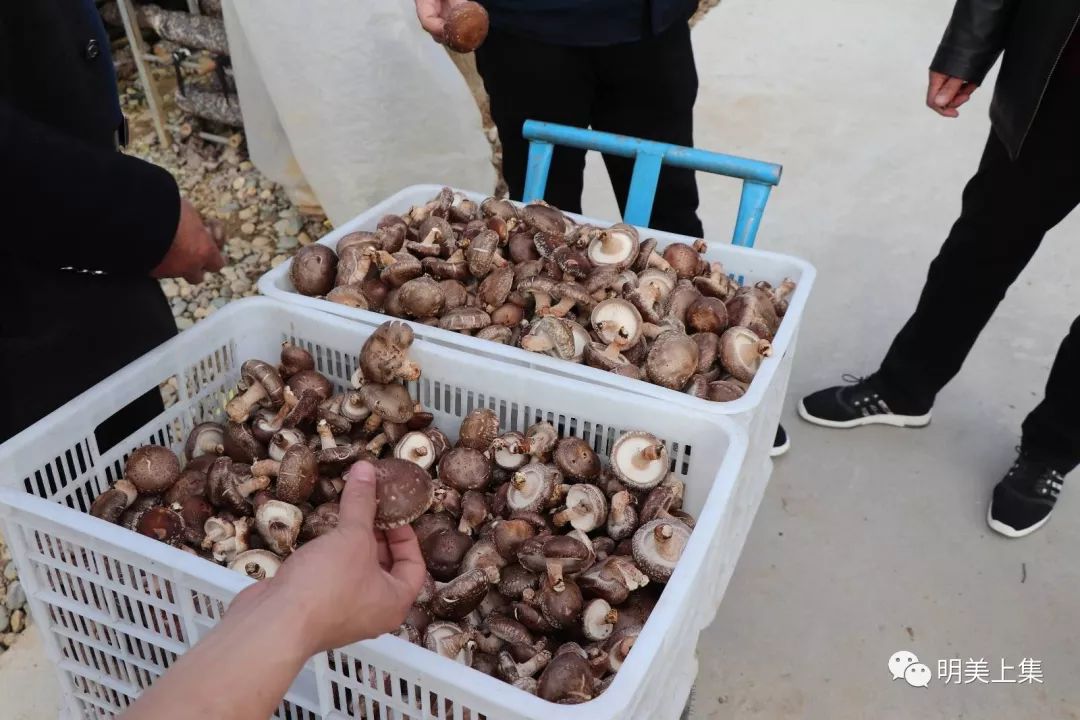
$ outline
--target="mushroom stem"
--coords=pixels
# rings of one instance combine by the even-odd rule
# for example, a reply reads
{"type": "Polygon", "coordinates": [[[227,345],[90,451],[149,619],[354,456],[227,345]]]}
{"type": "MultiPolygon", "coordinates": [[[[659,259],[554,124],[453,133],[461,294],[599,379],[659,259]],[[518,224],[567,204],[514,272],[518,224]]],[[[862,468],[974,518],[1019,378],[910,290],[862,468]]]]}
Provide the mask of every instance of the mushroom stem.
{"type": "Polygon", "coordinates": [[[389,441],[389,437],[385,432],[381,432],[366,445],[366,449],[373,454],[377,456],[380,455],[382,451],[389,441]]]}
{"type": "Polygon", "coordinates": [[[382,424],[384,418],[373,412],[365,421],[363,427],[364,432],[369,433],[374,433],[382,424]]]}
{"type": "Polygon", "coordinates": [[[337,444],[332,430],[323,418],[317,424],[317,432],[319,436],[322,450],[329,450],[335,448],[337,444]]]}
{"type": "Polygon", "coordinates": [[[244,568],[245,574],[249,577],[256,580],[265,579],[266,573],[262,566],[254,562],[247,562],[244,568]]]}
{"type": "Polygon", "coordinates": [[[666,541],[671,539],[673,535],[673,530],[671,526],[667,524],[661,524],[653,531],[657,542],[662,544],[666,541]]]}
{"type": "Polygon", "coordinates": [[[558,527],[562,527],[571,522],[571,520],[578,514],[572,509],[568,507],[560,511],[555,513],[552,518],[553,523],[558,527]]]}
{"type": "Polygon", "coordinates": [[[256,492],[267,489],[271,482],[270,477],[264,475],[262,476],[254,476],[238,484],[236,487],[238,494],[243,497],[247,497],[256,492]]]}
{"type": "Polygon", "coordinates": [[[546,563],[547,574],[553,590],[556,592],[561,592],[566,589],[563,577],[563,567],[561,563],[549,559],[546,563]]]}
{"type": "Polygon", "coordinates": [[[534,352],[545,352],[550,350],[555,346],[547,336],[541,335],[527,335],[521,339],[522,348],[534,352]]]}
{"type": "Polygon", "coordinates": [[[605,623],[613,625],[618,621],[619,614],[617,608],[611,608],[605,616],[605,623]]]}
{"type": "Polygon", "coordinates": [[[563,297],[558,303],[552,306],[543,308],[538,311],[539,315],[543,316],[548,315],[553,315],[560,318],[565,316],[568,312],[574,308],[576,301],[570,297],[563,297]]]}
{"type": "Polygon", "coordinates": [[[233,398],[226,406],[226,411],[229,418],[235,422],[243,422],[247,420],[254,405],[266,397],[267,393],[262,383],[256,382],[241,395],[233,398]]]}
{"type": "Polygon", "coordinates": [[[276,477],[280,469],[280,461],[269,459],[264,459],[255,462],[251,467],[251,472],[253,477],[260,477],[264,476],[271,477],[276,477]]]}
{"type": "Polygon", "coordinates": [[[647,267],[654,267],[664,271],[668,271],[672,270],[671,265],[659,253],[652,252],[647,262],[647,267]]]}

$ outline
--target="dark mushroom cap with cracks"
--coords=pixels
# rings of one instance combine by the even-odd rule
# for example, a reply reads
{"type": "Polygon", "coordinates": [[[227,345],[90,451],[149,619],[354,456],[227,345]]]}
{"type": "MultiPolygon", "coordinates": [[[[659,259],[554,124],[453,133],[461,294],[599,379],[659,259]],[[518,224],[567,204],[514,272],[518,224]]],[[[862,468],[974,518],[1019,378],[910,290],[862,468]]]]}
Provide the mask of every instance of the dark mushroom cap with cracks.
{"type": "Polygon", "coordinates": [[[278,407],[284,400],[284,384],[276,368],[261,360],[251,359],[244,362],[241,367],[241,376],[247,388],[244,393],[236,396],[226,405],[226,411],[231,421],[238,422],[246,422],[255,404],[261,403],[278,407]]]}
{"type": "Polygon", "coordinates": [[[550,422],[541,421],[534,424],[527,429],[525,435],[529,445],[529,453],[535,458],[546,461],[554,449],[558,439],[558,432],[550,422]]]}
{"type": "Polygon", "coordinates": [[[622,434],[613,445],[611,453],[611,468],[622,483],[632,490],[649,490],[660,484],[669,472],[670,460],[667,448],[660,439],[650,433],[639,431],[633,431],[622,434]]]}
{"type": "Polygon", "coordinates": [[[185,498],[181,501],[169,504],[170,508],[181,516],[184,526],[184,541],[196,546],[200,545],[205,536],[204,527],[206,522],[214,513],[214,508],[205,497],[193,495],[185,498]]]}
{"type": "Polygon", "coordinates": [[[375,527],[384,530],[391,529],[411,523],[428,510],[434,498],[434,485],[428,472],[414,463],[396,458],[388,458],[374,461],[376,485],[377,505],[375,527]]]}
{"type": "Polygon", "coordinates": [[[306,542],[321,536],[337,527],[339,520],[340,506],[338,502],[327,502],[317,506],[314,510],[306,515],[302,524],[299,538],[300,542],[306,542]]]}
{"type": "Polygon", "coordinates": [[[225,454],[234,461],[249,464],[267,455],[267,446],[258,440],[251,428],[246,423],[234,422],[230,421],[226,426],[223,445],[225,454]]]}
{"type": "Polygon", "coordinates": [[[409,381],[418,379],[420,375],[420,367],[409,359],[408,352],[414,338],[413,330],[406,323],[389,321],[379,326],[365,342],[360,353],[360,368],[366,381],[376,383],[388,383],[398,380],[409,381]]]}
{"type": "Polygon", "coordinates": [[[268,549],[280,556],[286,556],[294,550],[298,539],[303,521],[303,513],[296,505],[278,500],[270,500],[261,504],[255,512],[256,529],[265,542],[268,549]]]}
{"type": "Polygon", "coordinates": [[[189,460],[204,454],[219,455],[223,453],[224,429],[221,424],[214,422],[204,422],[195,426],[190,433],[186,442],[184,451],[185,457],[189,460]]]}
{"type": "Polygon", "coordinates": [[[459,531],[454,527],[447,529],[439,529],[432,532],[420,543],[422,553],[428,570],[435,579],[446,582],[456,576],[464,557],[473,545],[473,538],[459,531]]]}
{"type": "Polygon", "coordinates": [[[620,298],[613,298],[598,303],[593,309],[590,316],[590,322],[593,329],[601,341],[608,344],[614,344],[620,347],[628,347],[636,344],[641,336],[643,322],[639,311],[629,302],[620,298]]]}
{"type": "Polygon", "coordinates": [[[667,331],[658,336],[650,349],[646,358],[645,367],[649,379],[654,383],[671,389],[680,390],[697,370],[699,357],[698,345],[688,336],[676,331],[667,331]]]}
{"type": "Polygon", "coordinates": [[[494,411],[489,408],[478,407],[474,409],[464,417],[459,427],[459,445],[483,452],[487,451],[499,432],[499,420],[494,411]]]}
{"type": "Polygon", "coordinates": [[[693,284],[703,295],[720,299],[726,301],[732,297],[738,288],[738,284],[724,272],[723,264],[716,262],[711,264],[708,273],[697,277],[693,278],[693,284]]]}
{"type": "Polygon", "coordinates": [[[112,486],[100,494],[95,499],[90,508],[89,513],[94,517],[113,523],[118,522],[122,513],[135,501],[138,495],[138,491],[135,485],[127,480],[120,479],[112,486]]]}
{"type": "Polygon", "coordinates": [[[227,457],[217,459],[208,471],[207,480],[207,496],[214,505],[242,515],[250,514],[252,509],[247,497],[260,490],[266,489],[270,483],[269,477],[263,476],[255,478],[247,474],[251,467],[231,462],[227,457]]]}
{"type": "Polygon", "coordinates": [[[229,565],[230,569],[244,574],[256,581],[274,577],[282,565],[282,559],[269,550],[256,549],[242,552],[237,554],[229,565]]]}
{"type": "Polygon", "coordinates": [[[562,476],[557,468],[533,461],[515,472],[510,481],[510,486],[507,491],[507,505],[513,511],[541,511],[550,505],[557,486],[562,483],[562,476]]]}
{"type": "Polygon", "coordinates": [[[720,339],[720,359],[723,366],[737,380],[747,383],[751,382],[755,376],[764,358],[772,355],[772,348],[770,343],[760,337],[751,330],[744,327],[732,327],[723,334],[720,339]]]}
{"type": "Polygon", "coordinates": [[[462,306],[446,312],[439,320],[439,328],[457,332],[466,331],[475,331],[483,328],[491,324],[491,319],[487,312],[478,307],[468,306],[462,306]]]}
{"type": "Polygon", "coordinates": [[[428,434],[422,431],[413,431],[406,434],[399,440],[394,449],[394,457],[412,462],[427,470],[433,465],[436,459],[435,446],[428,434]]]}
{"type": "Polygon", "coordinates": [[[437,317],[443,309],[444,297],[439,283],[429,276],[425,275],[411,280],[402,285],[399,292],[399,300],[402,306],[409,315],[419,318],[437,317]]]}
{"type": "Polygon", "coordinates": [[[544,316],[533,322],[528,331],[521,339],[521,347],[529,351],[542,353],[567,360],[573,358],[575,354],[575,343],[572,330],[567,322],[555,316],[544,316]]]}
{"type": "Polygon", "coordinates": [[[554,657],[545,668],[539,679],[537,690],[537,696],[550,702],[569,704],[577,704],[586,702],[594,697],[596,680],[587,660],[574,653],[563,653],[554,657]]]}
{"type": "Polygon", "coordinates": [[[708,383],[705,396],[708,400],[715,402],[728,402],[736,400],[742,397],[745,393],[745,388],[738,383],[727,380],[720,380],[708,383]]]}
{"type": "MultiPolygon", "coordinates": [[[[164,503],[168,505],[182,501],[191,496],[205,496],[207,479],[205,471],[188,467],[179,476],[172,486],[162,496],[164,503]]],[[[125,480],[125,485],[130,485],[125,480]]]]}
{"type": "Polygon", "coordinates": [[[354,246],[362,247],[372,245],[381,247],[379,237],[376,233],[368,231],[355,231],[345,235],[338,240],[336,247],[336,251],[339,257],[342,256],[349,247],[354,246]]]}
{"type": "Polygon", "coordinates": [[[291,446],[284,453],[277,472],[277,481],[275,487],[275,494],[279,500],[296,505],[308,500],[313,492],[315,484],[318,478],[318,464],[314,453],[305,444],[299,443],[291,446]]]}
{"type": "Polygon", "coordinates": [[[566,246],[564,236],[545,232],[536,232],[532,238],[534,247],[541,259],[548,260],[553,259],[555,253],[558,249],[566,246]]]}
{"type": "Polygon", "coordinates": [[[504,325],[490,325],[476,332],[476,337],[481,339],[506,345],[511,345],[512,339],[513,331],[504,325]]]}
{"type": "Polygon", "coordinates": [[[579,483],[571,486],[565,499],[565,508],[554,515],[553,520],[556,526],[570,524],[573,528],[588,533],[598,528],[606,523],[608,512],[608,504],[606,496],[597,486],[585,483],[579,483]]]}
{"type": "Polygon", "coordinates": [[[598,477],[601,469],[600,459],[590,445],[580,438],[572,437],[567,437],[560,440],[556,446],[554,456],[555,463],[563,475],[574,480],[583,481],[589,481],[598,477]]]}
{"type": "Polygon", "coordinates": [[[492,269],[490,273],[486,276],[477,288],[477,298],[486,310],[490,311],[503,304],[512,290],[514,281],[514,270],[510,264],[505,264],[500,267],[492,269]]]}
{"type": "Polygon", "coordinates": [[[712,297],[700,297],[688,308],[686,319],[687,324],[692,331],[696,333],[704,332],[718,334],[723,332],[728,326],[728,315],[726,306],[722,300],[712,297]]]}
{"type": "Polygon", "coordinates": [[[467,305],[469,301],[469,291],[463,283],[457,280],[449,279],[439,280],[439,286],[443,293],[444,301],[444,311],[449,311],[467,305]]]}
{"type": "Polygon", "coordinates": [[[337,269],[338,258],[334,251],[325,245],[317,244],[312,244],[300,248],[293,258],[289,270],[289,277],[296,291],[306,296],[317,296],[324,295],[333,288],[337,269]]]}
{"type": "Polygon", "coordinates": [[[696,249],[684,243],[672,243],[665,248],[663,254],[664,258],[676,273],[680,279],[687,279],[697,276],[706,270],[707,266],[696,249]]]}
{"type": "Polygon", "coordinates": [[[529,226],[538,231],[563,236],[572,226],[571,221],[557,209],[540,200],[526,205],[520,211],[520,216],[529,226]]]}
{"type": "Polygon", "coordinates": [[[443,585],[437,588],[430,604],[430,609],[436,617],[454,620],[462,620],[475,610],[485,598],[491,584],[498,582],[500,576],[498,568],[488,567],[464,572],[443,585]]]}
{"type": "Polygon", "coordinates": [[[573,247],[567,245],[555,249],[552,253],[550,260],[554,261],[561,272],[572,279],[581,280],[587,277],[593,267],[585,253],[573,247]]]}
{"type": "Polygon", "coordinates": [[[594,236],[588,246],[588,259],[595,265],[609,265],[622,268],[630,266],[636,257],[640,240],[637,230],[631,226],[621,223],[612,226],[594,236]]]}
{"type": "Polygon", "coordinates": [[[438,476],[441,481],[461,492],[486,489],[491,480],[491,461],[483,452],[469,447],[458,447],[450,450],[443,455],[438,463],[438,476]]]}
{"type": "Polygon", "coordinates": [[[147,510],[141,514],[136,523],[135,530],[140,534],[170,545],[177,546],[181,544],[184,538],[184,523],[182,517],[172,509],[162,506],[158,506],[147,510]]]}
{"type": "Polygon", "coordinates": [[[338,262],[335,280],[335,285],[338,286],[361,283],[367,276],[374,263],[379,247],[377,240],[373,239],[369,241],[352,243],[343,250],[338,250],[338,262]]]}
{"type": "Polygon", "coordinates": [[[408,281],[420,276],[423,272],[422,262],[413,255],[404,251],[391,254],[381,253],[377,258],[381,268],[380,279],[392,288],[398,288],[408,281]]]}
{"type": "Polygon", "coordinates": [[[485,228],[470,240],[468,248],[464,251],[470,273],[477,278],[483,278],[495,267],[504,266],[508,263],[498,254],[499,236],[492,230],[485,228]]]}
{"type": "Polygon", "coordinates": [[[741,326],[749,329],[765,340],[772,340],[779,325],[779,320],[769,292],[753,287],[743,287],[726,303],[731,326],[741,326]]]}
{"type": "Polygon", "coordinates": [[[649,579],[658,583],[667,583],[690,537],[691,531],[686,525],[676,519],[667,518],[650,521],[644,524],[633,535],[633,555],[636,564],[649,579]]]}
{"type": "Polygon", "coordinates": [[[176,481],[180,474],[180,461],[172,451],[167,448],[154,445],[148,445],[135,448],[126,460],[123,477],[134,485],[140,493],[153,494],[165,492],[176,481]]]}

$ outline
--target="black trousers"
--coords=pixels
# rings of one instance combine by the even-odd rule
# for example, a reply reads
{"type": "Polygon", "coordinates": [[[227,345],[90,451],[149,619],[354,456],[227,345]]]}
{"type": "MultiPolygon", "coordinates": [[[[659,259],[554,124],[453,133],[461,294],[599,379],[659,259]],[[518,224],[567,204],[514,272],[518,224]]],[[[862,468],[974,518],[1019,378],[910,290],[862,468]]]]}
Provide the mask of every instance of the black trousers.
{"type": "MultiPolygon", "coordinates": [[[[529,146],[522,136],[523,121],[532,119],[616,133],[687,146],[693,146],[693,110],[698,84],[689,27],[682,22],[660,34],[635,42],[602,47],[571,47],[548,44],[493,29],[476,54],[478,68],[490,97],[492,114],[503,145],[503,171],[513,199],[522,198],[529,146]]],[[[654,228],[699,237],[704,233],[697,215],[698,193],[693,171],[665,166],[661,171],[650,226],[654,228]]],[[[544,199],[564,211],[580,213],[586,151],[557,146],[554,153],[544,199]]],[[[633,159],[603,156],[620,209],[623,213],[633,167],[633,159]]]]}
{"type": "MultiPolygon", "coordinates": [[[[895,339],[875,379],[894,411],[921,414],[929,410],[937,393],[957,373],[978,336],[1012,284],[1037,250],[1046,232],[1060,222],[1080,201],[1080,76],[1060,71],[1052,80],[1019,157],[1013,161],[992,131],[979,167],[963,192],[962,212],[932,265],[916,311],[895,339]]],[[[1029,453],[1057,465],[1063,473],[1074,469],[1080,460],[1080,317],[1062,343],[1051,371],[1044,398],[1023,423],[1022,448],[1029,453]]]]}

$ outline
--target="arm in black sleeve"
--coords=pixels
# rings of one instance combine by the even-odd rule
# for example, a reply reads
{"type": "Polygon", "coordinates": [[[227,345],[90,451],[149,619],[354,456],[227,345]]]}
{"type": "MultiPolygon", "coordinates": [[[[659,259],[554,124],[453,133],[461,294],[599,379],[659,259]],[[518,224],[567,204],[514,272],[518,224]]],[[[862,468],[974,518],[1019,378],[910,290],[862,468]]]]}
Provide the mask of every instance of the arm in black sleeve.
{"type": "Polygon", "coordinates": [[[1007,32],[1017,0],[957,0],[952,17],[930,67],[931,70],[978,84],[982,82],[1004,47],[1007,32]]]}
{"type": "Polygon", "coordinates": [[[175,181],[167,171],[145,161],[103,148],[96,148],[28,118],[0,98],[0,173],[5,189],[5,202],[16,211],[5,214],[5,252],[40,266],[55,268],[70,267],[120,274],[148,274],[165,256],[175,235],[180,215],[180,195],[175,181]]]}

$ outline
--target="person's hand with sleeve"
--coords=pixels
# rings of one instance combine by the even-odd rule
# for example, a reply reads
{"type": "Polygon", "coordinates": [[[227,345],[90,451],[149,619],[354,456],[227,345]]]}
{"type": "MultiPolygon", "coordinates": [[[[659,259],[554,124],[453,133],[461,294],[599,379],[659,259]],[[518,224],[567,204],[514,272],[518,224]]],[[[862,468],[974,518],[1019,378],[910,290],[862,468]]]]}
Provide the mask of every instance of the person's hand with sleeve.
{"type": "Polygon", "coordinates": [[[180,214],[176,232],[171,245],[165,255],[150,274],[157,279],[181,277],[193,284],[201,283],[205,272],[217,272],[224,266],[224,259],[221,252],[221,241],[204,222],[198,210],[186,199],[180,197],[180,214]]]}
{"type": "Polygon", "coordinates": [[[429,33],[435,41],[442,42],[445,28],[445,20],[451,8],[467,0],[415,0],[416,12],[421,25],[425,31],[429,33]]]}
{"type": "Polygon", "coordinates": [[[395,630],[403,620],[425,581],[426,569],[415,534],[410,525],[384,532],[374,529],[376,502],[374,467],[362,461],[348,470],[340,504],[339,527],[307,544],[291,555],[272,579],[255,583],[237,596],[219,625],[151,687],[124,715],[126,720],[168,720],[214,718],[218,720],[263,720],[273,714],[294,678],[311,655],[395,630]]]}

